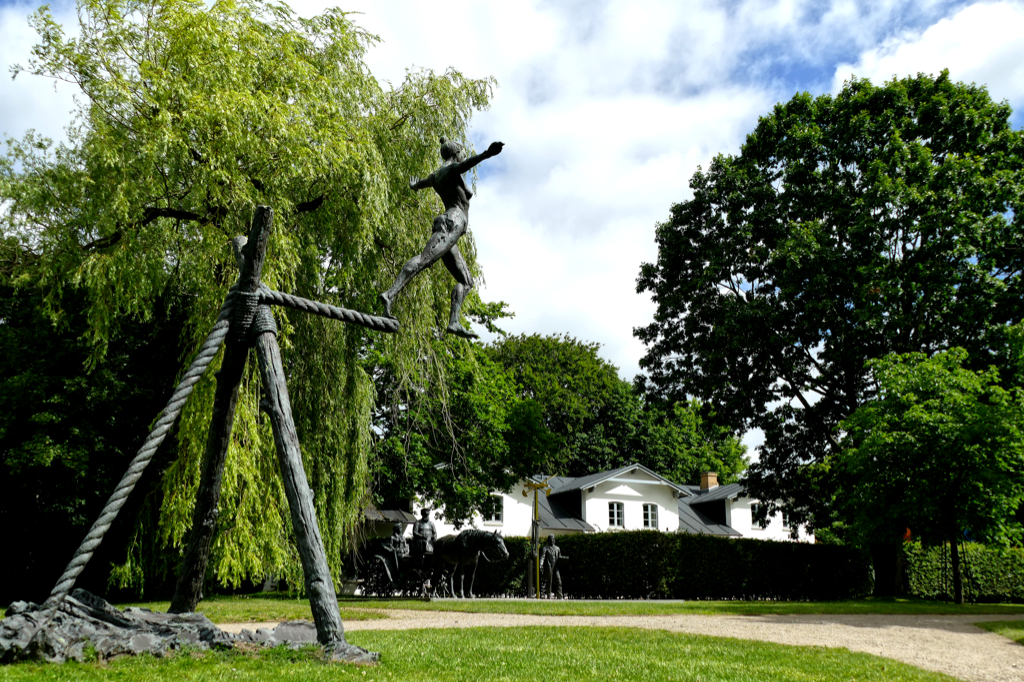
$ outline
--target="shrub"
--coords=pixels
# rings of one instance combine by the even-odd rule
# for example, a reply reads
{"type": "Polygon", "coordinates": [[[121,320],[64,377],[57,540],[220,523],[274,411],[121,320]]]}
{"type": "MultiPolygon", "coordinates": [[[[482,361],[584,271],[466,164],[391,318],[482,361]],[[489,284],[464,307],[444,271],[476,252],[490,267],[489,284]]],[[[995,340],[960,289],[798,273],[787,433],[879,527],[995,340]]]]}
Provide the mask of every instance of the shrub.
{"type": "MultiPolygon", "coordinates": [[[[667,534],[654,531],[624,532],[561,536],[558,541],[567,559],[559,564],[565,595],[578,598],[785,599],[838,599],[858,596],[870,592],[870,576],[866,559],[860,552],[842,547],[822,547],[804,544],[681,534],[667,534]]],[[[524,537],[522,569],[510,568],[509,574],[520,577],[524,574],[528,542],[524,537]]],[[[518,590],[506,590],[505,594],[522,592],[520,581],[518,590]]]]}
{"type": "MultiPolygon", "coordinates": [[[[1024,549],[1018,548],[1006,549],[986,546],[974,543],[965,543],[962,548],[961,564],[963,571],[965,600],[976,602],[1024,602],[1024,549]]],[[[927,599],[952,600],[953,586],[951,562],[947,545],[924,547],[919,543],[905,543],[902,554],[907,591],[911,595],[927,599]]]]}
{"type": "Polygon", "coordinates": [[[566,595],[579,598],[649,598],[669,596],[677,536],[651,530],[559,536],[557,541],[567,559],[558,564],[563,583],[563,590],[566,595]]]}

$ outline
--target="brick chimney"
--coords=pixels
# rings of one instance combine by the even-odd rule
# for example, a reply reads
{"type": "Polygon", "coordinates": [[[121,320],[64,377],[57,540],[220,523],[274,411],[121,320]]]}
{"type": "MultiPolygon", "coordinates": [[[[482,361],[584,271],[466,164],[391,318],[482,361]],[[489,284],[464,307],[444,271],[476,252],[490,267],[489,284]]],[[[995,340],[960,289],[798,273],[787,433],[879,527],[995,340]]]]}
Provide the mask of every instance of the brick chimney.
{"type": "Polygon", "coordinates": [[[705,472],[701,474],[700,490],[707,491],[717,487],[718,485],[717,476],[717,472],[705,472]]]}

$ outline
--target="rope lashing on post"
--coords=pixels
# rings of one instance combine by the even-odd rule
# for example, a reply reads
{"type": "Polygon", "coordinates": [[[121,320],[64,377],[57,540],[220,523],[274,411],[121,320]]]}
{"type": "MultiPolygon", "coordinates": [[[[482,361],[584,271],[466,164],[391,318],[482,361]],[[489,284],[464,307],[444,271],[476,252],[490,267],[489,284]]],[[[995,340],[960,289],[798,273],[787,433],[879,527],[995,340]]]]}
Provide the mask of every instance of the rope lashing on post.
{"type": "Polygon", "coordinates": [[[249,345],[252,323],[259,305],[259,294],[255,292],[249,292],[235,291],[233,304],[230,317],[230,330],[227,337],[226,342],[230,344],[243,345],[249,345]]]}
{"type": "Polygon", "coordinates": [[[279,305],[362,326],[371,329],[388,333],[397,333],[399,329],[399,321],[393,318],[374,316],[347,309],[313,301],[266,288],[261,287],[259,291],[259,303],[265,303],[279,305]]]}
{"type": "Polygon", "coordinates": [[[61,605],[108,530],[179,415],[189,395],[212,361],[228,333],[235,292],[231,292],[226,298],[216,322],[138,452],[99,516],[93,525],[46,601],[45,605],[51,614],[61,605]]]}
{"type": "MultiPolygon", "coordinates": [[[[278,328],[271,309],[269,305],[258,305],[250,327],[250,338],[254,339],[264,332],[272,332],[276,336],[278,332],[278,328]]],[[[261,285],[256,294],[258,296],[262,293],[272,291],[265,285],[261,285]]]]}

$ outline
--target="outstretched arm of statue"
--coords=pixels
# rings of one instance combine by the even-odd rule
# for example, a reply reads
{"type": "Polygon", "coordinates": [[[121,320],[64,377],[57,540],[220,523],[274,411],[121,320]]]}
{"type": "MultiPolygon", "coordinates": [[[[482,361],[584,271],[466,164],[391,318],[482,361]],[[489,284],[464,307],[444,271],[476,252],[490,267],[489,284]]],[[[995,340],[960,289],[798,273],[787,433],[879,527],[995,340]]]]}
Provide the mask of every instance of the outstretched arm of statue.
{"type": "Polygon", "coordinates": [[[501,153],[504,143],[495,140],[483,153],[476,155],[456,164],[456,169],[459,174],[464,173],[485,160],[501,153]]]}
{"type": "Polygon", "coordinates": [[[417,191],[428,188],[433,187],[433,174],[424,179],[416,178],[417,177],[410,178],[409,185],[411,189],[417,191]]]}

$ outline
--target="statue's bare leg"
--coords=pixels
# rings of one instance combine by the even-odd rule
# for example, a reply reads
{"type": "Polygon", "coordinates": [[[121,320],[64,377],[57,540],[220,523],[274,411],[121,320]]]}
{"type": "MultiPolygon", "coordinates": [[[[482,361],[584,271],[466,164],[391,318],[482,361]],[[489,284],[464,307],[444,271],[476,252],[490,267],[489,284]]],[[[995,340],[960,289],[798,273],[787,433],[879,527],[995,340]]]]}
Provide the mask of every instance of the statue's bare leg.
{"type": "Polygon", "coordinates": [[[446,267],[456,280],[456,284],[452,291],[450,319],[446,332],[465,338],[478,338],[478,335],[464,328],[461,323],[459,313],[465,297],[473,287],[473,282],[467,265],[456,244],[442,258],[446,267]]]}
{"type": "Polygon", "coordinates": [[[447,213],[436,217],[434,221],[434,228],[431,236],[421,253],[411,258],[403,267],[391,288],[379,295],[380,300],[384,305],[386,316],[393,317],[391,310],[394,301],[398,294],[415,276],[435,263],[450,251],[465,232],[466,226],[466,220],[453,220],[447,213]]]}

